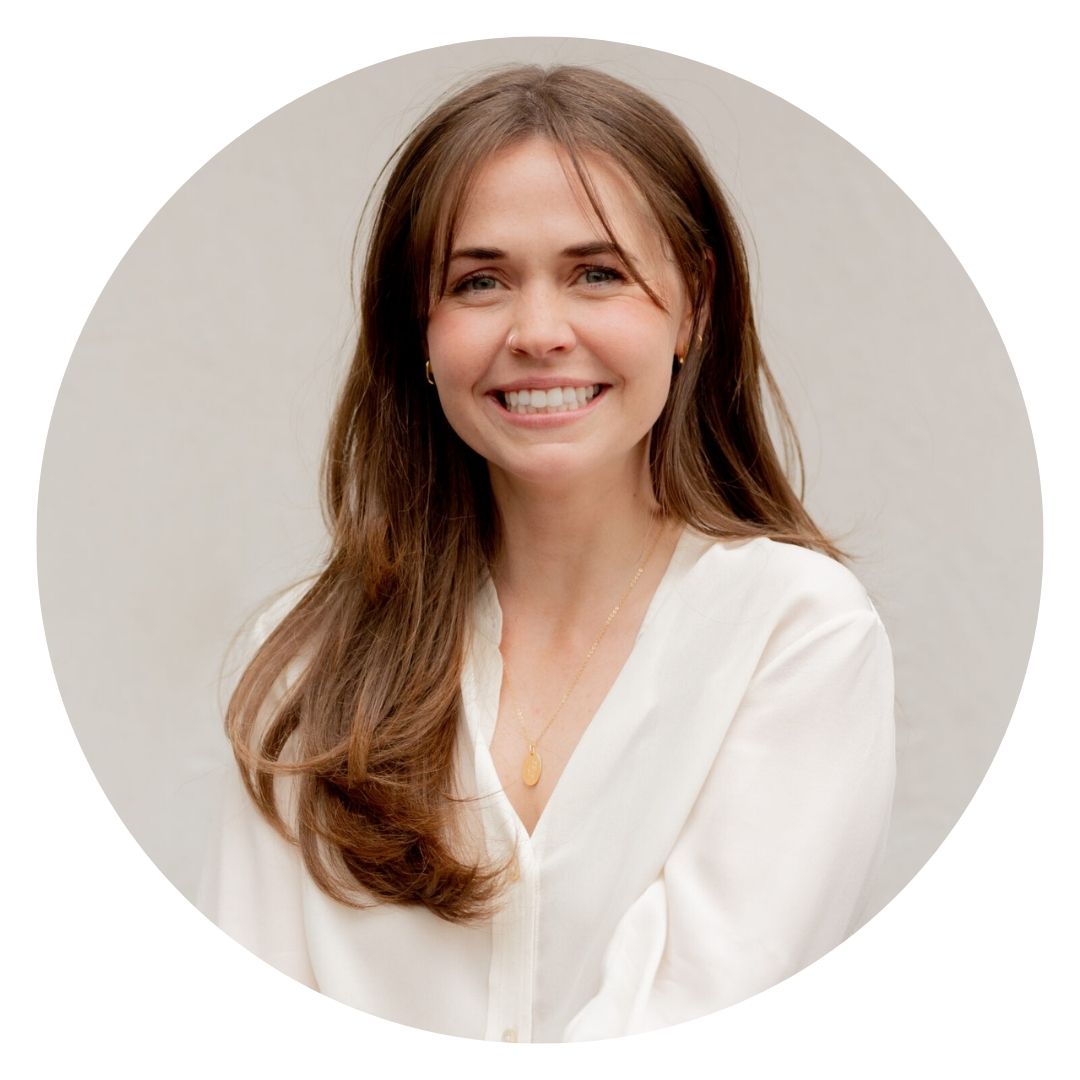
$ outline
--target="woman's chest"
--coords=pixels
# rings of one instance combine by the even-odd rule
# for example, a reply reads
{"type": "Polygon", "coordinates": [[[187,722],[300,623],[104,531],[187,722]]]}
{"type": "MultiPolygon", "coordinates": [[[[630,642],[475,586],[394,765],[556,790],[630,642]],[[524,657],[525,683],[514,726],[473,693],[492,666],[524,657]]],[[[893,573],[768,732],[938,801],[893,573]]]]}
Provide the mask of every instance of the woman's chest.
{"type": "MultiPolygon", "coordinates": [[[[632,624],[609,633],[583,665],[585,650],[566,648],[564,657],[530,646],[525,638],[508,635],[503,644],[503,678],[498,698],[497,721],[489,750],[504,793],[528,832],[532,833],[568,766],[623,673],[633,651],[637,626],[632,624]]],[[[602,733],[593,732],[590,739],[603,739],[602,733]]]]}

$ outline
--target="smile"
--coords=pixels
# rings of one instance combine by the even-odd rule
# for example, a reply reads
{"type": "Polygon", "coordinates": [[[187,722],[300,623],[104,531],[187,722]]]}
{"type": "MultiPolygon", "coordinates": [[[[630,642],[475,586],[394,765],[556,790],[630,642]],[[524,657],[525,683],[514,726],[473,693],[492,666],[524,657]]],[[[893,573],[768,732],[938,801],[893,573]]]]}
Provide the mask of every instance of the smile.
{"type": "Polygon", "coordinates": [[[586,407],[602,390],[601,383],[588,386],[576,386],[556,387],[548,389],[525,389],[495,392],[495,396],[507,411],[519,415],[548,415],[577,411],[586,407]]]}

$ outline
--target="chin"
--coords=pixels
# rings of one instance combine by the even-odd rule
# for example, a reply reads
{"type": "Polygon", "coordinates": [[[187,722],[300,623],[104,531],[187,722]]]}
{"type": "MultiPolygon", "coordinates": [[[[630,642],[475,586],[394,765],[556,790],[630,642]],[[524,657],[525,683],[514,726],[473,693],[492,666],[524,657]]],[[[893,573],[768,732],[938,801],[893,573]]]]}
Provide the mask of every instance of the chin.
{"type": "Polygon", "coordinates": [[[539,488],[550,488],[560,491],[579,485],[608,485],[613,477],[624,471],[636,475],[640,467],[640,452],[633,452],[617,457],[588,460],[583,459],[580,445],[565,444],[537,449],[537,453],[530,455],[529,460],[495,461],[489,458],[489,469],[511,483],[517,483],[539,488]]]}

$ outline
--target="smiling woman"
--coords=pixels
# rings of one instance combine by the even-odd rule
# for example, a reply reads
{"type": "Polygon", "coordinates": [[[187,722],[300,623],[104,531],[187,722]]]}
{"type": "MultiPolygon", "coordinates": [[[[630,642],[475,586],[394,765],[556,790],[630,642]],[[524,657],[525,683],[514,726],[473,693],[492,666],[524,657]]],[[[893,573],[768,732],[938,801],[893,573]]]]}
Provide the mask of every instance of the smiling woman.
{"type": "Polygon", "coordinates": [[[641,196],[613,162],[587,159],[589,175],[619,246],[603,241],[603,227],[564,151],[549,139],[537,137],[515,144],[486,162],[475,176],[457,226],[446,291],[429,311],[427,342],[432,372],[443,410],[459,436],[489,463],[494,490],[523,485],[546,491],[545,507],[557,513],[555,502],[572,499],[576,483],[637,494],[642,506],[653,504],[647,464],[648,437],[669,395],[673,356],[687,351],[693,314],[678,268],[665,250],[664,236],[641,196]],[[565,405],[563,387],[570,389],[574,410],[565,405]],[[516,391],[513,411],[504,395],[516,391]]]}
{"type": "MultiPolygon", "coordinates": [[[[614,525],[634,543],[647,529],[646,515],[660,518],[648,467],[649,436],[669,397],[673,357],[687,351],[693,314],[678,268],[667,253],[664,237],[643,199],[612,161],[587,157],[588,174],[617,244],[603,240],[604,227],[563,149],[546,137],[517,142],[488,160],[475,174],[455,231],[445,290],[429,312],[427,338],[431,369],[444,413],[459,437],[487,462],[492,488],[509,534],[529,538],[515,560],[509,544],[493,575],[503,605],[518,608],[502,643],[502,659],[528,702],[549,702],[567,658],[584,654],[599,606],[617,594],[607,580],[613,568],[630,566],[634,554],[604,535],[614,525]]],[[[537,747],[529,740],[525,766],[537,775],[523,786],[513,781],[521,737],[511,722],[497,725],[493,747],[504,789],[530,831],[591,714],[578,708],[577,719],[555,733],[559,750],[545,775],[537,747]]],[[[580,693],[598,701],[627,656],[629,642],[598,657],[580,693]]],[[[644,614],[637,604],[623,615],[622,625],[633,629],[644,614]]],[[[655,589],[655,572],[638,591],[642,604],[655,589]]]]}
{"type": "Polygon", "coordinates": [[[328,436],[324,488],[334,547],[319,578],[283,596],[257,623],[252,657],[229,704],[226,723],[241,770],[202,891],[205,909],[249,948],[313,987],[374,1014],[439,1032],[512,1041],[602,1038],[673,1024],[741,1000],[814,961],[857,926],[886,838],[894,776],[893,683],[890,643],[872,602],[795,495],[768,437],[762,396],[769,391],[787,421],[755,332],[743,245],[721,191],[693,140],[672,113],[630,85],[590,69],[517,67],[484,78],[447,97],[400,146],[379,197],[363,274],[360,339],[328,436]]]}

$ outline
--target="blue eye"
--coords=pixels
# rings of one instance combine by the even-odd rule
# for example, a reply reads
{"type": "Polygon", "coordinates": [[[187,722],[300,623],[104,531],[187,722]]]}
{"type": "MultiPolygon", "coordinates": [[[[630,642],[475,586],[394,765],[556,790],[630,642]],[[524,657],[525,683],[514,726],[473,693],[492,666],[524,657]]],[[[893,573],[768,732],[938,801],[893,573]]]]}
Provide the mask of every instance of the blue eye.
{"type": "Polygon", "coordinates": [[[582,276],[586,284],[593,285],[597,285],[604,284],[615,281],[623,280],[623,275],[618,271],[610,267],[596,266],[583,269],[582,276]]]}
{"type": "Polygon", "coordinates": [[[470,292],[490,291],[497,286],[498,282],[492,276],[485,274],[478,274],[467,278],[457,284],[453,290],[455,293],[470,292]]]}

